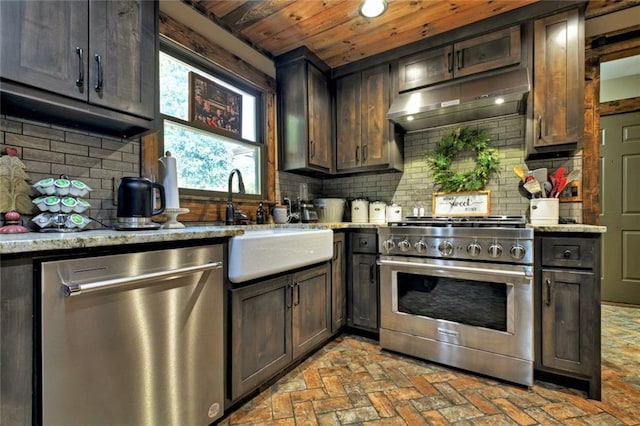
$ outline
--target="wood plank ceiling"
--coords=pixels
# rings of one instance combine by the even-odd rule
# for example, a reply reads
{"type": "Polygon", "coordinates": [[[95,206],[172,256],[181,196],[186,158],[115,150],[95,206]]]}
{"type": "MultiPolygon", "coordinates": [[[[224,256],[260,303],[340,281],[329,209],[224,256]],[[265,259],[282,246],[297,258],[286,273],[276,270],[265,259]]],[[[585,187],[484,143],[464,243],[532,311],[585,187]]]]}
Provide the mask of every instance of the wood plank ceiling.
{"type": "MultiPolygon", "coordinates": [[[[358,10],[362,0],[184,0],[204,15],[263,53],[273,57],[305,45],[328,65],[333,68],[445,32],[534,3],[541,0],[387,0],[388,6],[386,11],[381,17],[370,19],[361,16],[358,10]]],[[[640,0],[591,0],[588,5],[587,13],[595,16],[637,3],[640,0]]]]}

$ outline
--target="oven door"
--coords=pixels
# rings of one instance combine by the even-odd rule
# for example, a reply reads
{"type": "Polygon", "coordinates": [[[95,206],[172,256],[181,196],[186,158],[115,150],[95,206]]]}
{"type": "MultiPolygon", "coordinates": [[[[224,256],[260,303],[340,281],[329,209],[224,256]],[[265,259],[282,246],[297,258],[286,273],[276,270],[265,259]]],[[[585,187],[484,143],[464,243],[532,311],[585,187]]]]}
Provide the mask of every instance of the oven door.
{"type": "Polygon", "coordinates": [[[507,265],[445,260],[383,256],[380,261],[381,328],[444,343],[449,348],[457,346],[485,352],[494,353],[533,362],[533,297],[532,268],[528,266],[507,265]]]}

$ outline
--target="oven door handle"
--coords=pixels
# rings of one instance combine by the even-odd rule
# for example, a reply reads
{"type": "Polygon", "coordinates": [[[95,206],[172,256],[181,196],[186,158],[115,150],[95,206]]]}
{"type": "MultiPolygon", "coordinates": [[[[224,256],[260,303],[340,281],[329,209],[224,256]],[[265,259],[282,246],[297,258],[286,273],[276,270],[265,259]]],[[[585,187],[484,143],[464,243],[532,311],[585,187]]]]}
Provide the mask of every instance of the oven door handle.
{"type": "Polygon", "coordinates": [[[435,265],[412,262],[380,259],[377,263],[382,266],[387,265],[407,267],[427,269],[435,270],[450,271],[467,272],[516,277],[522,277],[531,278],[531,274],[524,270],[487,269],[483,268],[463,266],[445,265],[435,265]]]}

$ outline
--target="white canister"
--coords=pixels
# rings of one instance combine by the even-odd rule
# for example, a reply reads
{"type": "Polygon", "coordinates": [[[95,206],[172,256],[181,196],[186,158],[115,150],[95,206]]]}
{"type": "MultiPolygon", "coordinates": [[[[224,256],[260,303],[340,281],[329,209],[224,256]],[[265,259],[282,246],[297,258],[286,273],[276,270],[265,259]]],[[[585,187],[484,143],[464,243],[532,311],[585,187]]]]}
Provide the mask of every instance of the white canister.
{"type": "Polygon", "coordinates": [[[402,221],[402,207],[394,203],[386,208],[386,216],[387,222],[398,222],[402,221]]]}
{"type": "Polygon", "coordinates": [[[559,221],[559,198],[535,198],[530,200],[530,223],[533,225],[557,225],[559,221]]]}
{"type": "Polygon", "coordinates": [[[288,215],[287,206],[278,205],[273,208],[273,218],[275,223],[278,224],[284,224],[288,223],[288,215]]]}
{"type": "Polygon", "coordinates": [[[369,203],[367,200],[359,199],[351,201],[351,221],[354,223],[368,223],[369,220],[368,215],[368,209],[369,203]]]}
{"type": "Polygon", "coordinates": [[[386,223],[386,203],[378,201],[369,204],[369,222],[374,223],[386,223]]]}

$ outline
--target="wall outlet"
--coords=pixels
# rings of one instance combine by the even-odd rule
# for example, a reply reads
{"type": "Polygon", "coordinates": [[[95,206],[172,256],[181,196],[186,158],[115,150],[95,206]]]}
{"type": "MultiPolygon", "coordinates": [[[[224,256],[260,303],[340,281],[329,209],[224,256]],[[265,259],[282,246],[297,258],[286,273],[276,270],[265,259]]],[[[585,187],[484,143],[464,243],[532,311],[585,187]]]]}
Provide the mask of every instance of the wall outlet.
{"type": "Polygon", "coordinates": [[[559,202],[582,202],[582,185],[581,181],[573,181],[566,186],[559,196],[559,202]]]}

